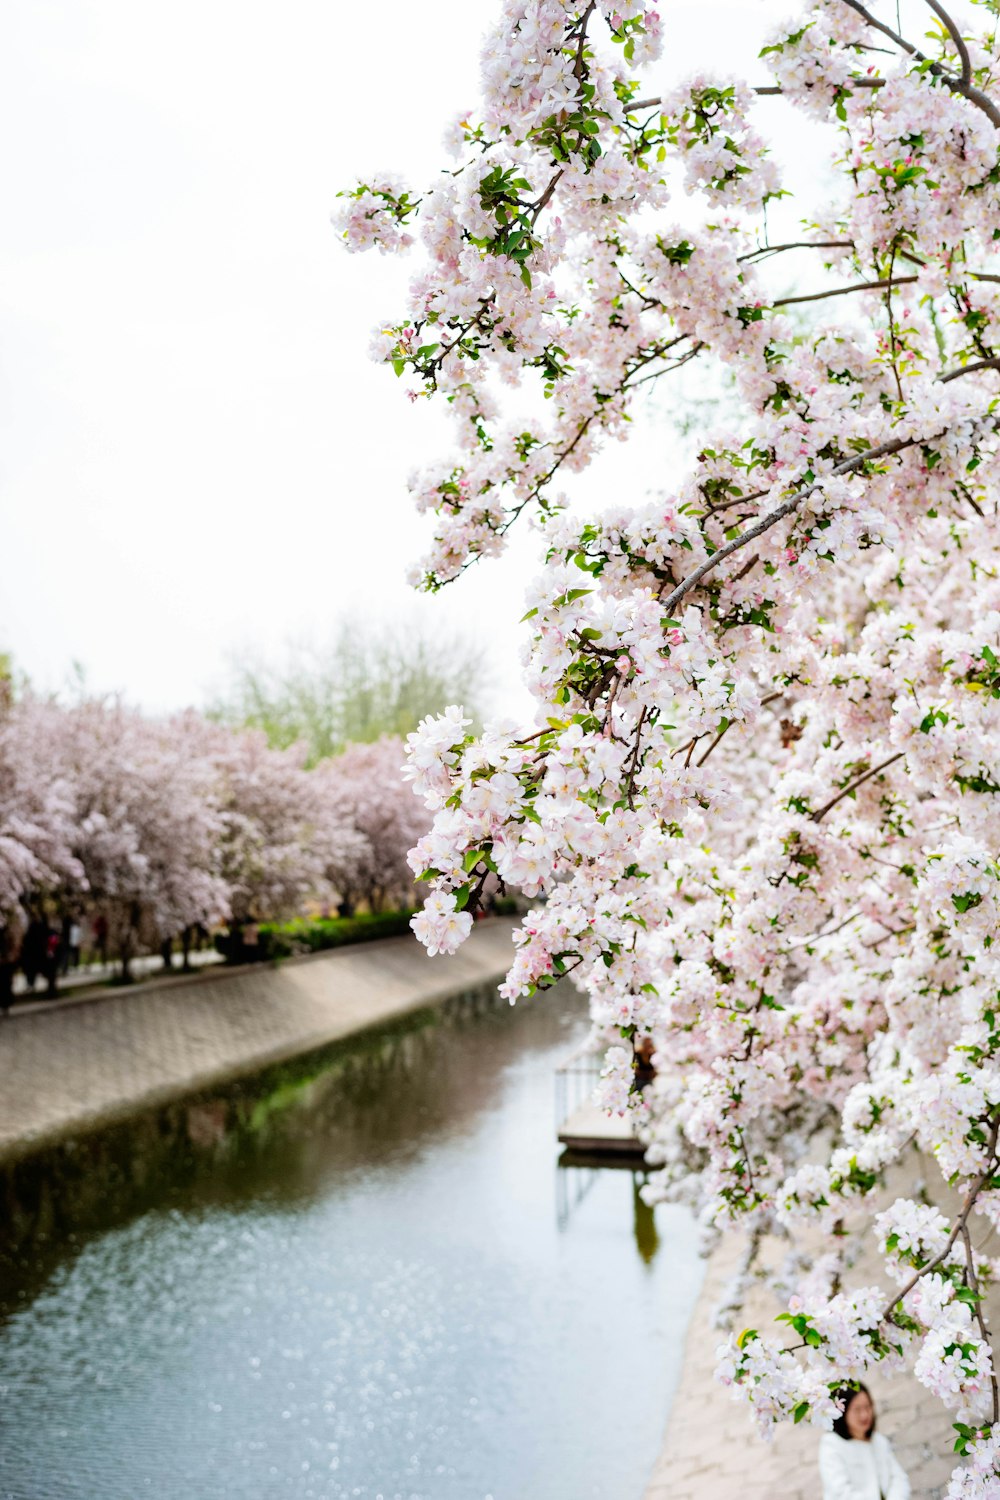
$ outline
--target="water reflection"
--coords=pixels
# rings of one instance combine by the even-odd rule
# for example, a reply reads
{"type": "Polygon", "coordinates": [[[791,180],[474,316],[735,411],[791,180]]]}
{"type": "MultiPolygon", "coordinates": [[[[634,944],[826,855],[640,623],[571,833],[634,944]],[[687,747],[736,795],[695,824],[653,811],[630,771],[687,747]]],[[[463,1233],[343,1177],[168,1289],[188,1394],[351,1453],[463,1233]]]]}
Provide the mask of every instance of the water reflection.
{"type": "Polygon", "coordinates": [[[40,1284],[8,1269],[8,1315],[0,1327],[0,1494],[7,1500],[193,1500],[343,1500],[570,1500],[638,1496],[659,1444],[687,1310],[700,1278],[693,1225],[682,1210],[648,1210],[630,1171],[555,1171],[551,1070],[585,1028],[576,999],[567,993],[535,1007],[497,1008],[460,1024],[423,1029],[373,1051],[366,1065],[287,1084],[295,1097],[258,1099],[248,1113],[253,1128],[227,1134],[226,1115],[208,1107],[193,1127],[214,1168],[161,1182],[155,1208],[53,1250],[40,1284]]]}
{"type": "Polygon", "coordinates": [[[656,1222],[655,1210],[642,1199],[641,1192],[642,1181],[638,1174],[633,1174],[633,1231],[636,1247],[645,1265],[651,1265],[660,1247],[660,1240],[656,1222]]]}

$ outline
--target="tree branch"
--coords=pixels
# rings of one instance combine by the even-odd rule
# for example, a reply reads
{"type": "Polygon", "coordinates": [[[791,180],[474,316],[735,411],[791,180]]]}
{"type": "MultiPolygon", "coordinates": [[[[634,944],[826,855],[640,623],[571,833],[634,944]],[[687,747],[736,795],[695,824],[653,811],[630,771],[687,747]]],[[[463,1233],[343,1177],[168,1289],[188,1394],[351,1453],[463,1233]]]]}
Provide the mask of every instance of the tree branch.
{"type": "MultiPolygon", "coordinates": [[[[677,585],[664,604],[665,613],[670,616],[681,599],[721,562],[750,542],[763,535],[773,526],[796,510],[820,485],[822,481],[816,481],[796,493],[755,524],[723,546],[677,585]]],[[[897,454],[915,445],[923,439],[909,438],[891,440],[841,462],[829,471],[829,477],[852,472],[871,460],[897,454]]]]}
{"type": "MultiPolygon", "coordinates": [[[[963,77],[958,77],[949,73],[939,64],[930,59],[916,47],[875,17],[859,0],[841,0],[864,19],[866,23],[891,39],[898,47],[916,60],[928,64],[929,71],[956,92],[965,97],[985,113],[996,128],[1000,129],[1000,112],[989,97],[964,77],[964,58],[963,63],[963,77]]],[[[933,8],[951,28],[951,24],[937,5],[932,3],[933,8]]]]}
{"type": "Polygon", "coordinates": [[[822,808],[811,814],[812,820],[818,822],[843,799],[848,796],[864,783],[903,757],[903,752],[898,752],[877,766],[873,767],[858,777],[825,804],[822,808]]]}
{"type": "Polygon", "coordinates": [[[1000,1423],[1000,1393],[994,1368],[992,1342],[983,1315],[978,1279],[976,1275],[973,1250],[967,1224],[963,1222],[961,1226],[961,1232],[965,1250],[967,1271],[969,1284],[976,1297],[974,1312],[984,1343],[991,1353],[992,1424],[1000,1423]]]}
{"type": "Polygon", "coordinates": [[[939,377],[941,383],[946,383],[970,373],[974,373],[989,369],[1000,370],[1000,357],[991,357],[955,369],[939,377]]]}
{"type": "MultiPolygon", "coordinates": [[[[635,101],[626,105],[625,110],[626,114],[634,113],[660,105],[663,101],[663,96],[654,96],[649,98],[635,101]]],[[[853,78],[849,80],[850,86],[865,89],[879,89],[885,85],[885,80],[880,78],[853,78]]],[[[784,92],[780,85],[754,86],[751,91],[758,96],[781,96],[784,92]]]]}
{"type": "Polygon", "coordinates": [[[647,707],[643,704],[635,731],[635,742],[631,754],[629,767],[626,779],[626,799],[630,809],[634,809],[634,798],[633,798],[635,778],[638,766],[643,726],[647,713],[647,707]]]}
{"type": "Polygon", "coordinates": [[[532,226],[536,223],[538,218],[550,200],[557,184],[563,174],[564,169],[560,168],[550,180],[534,207],[532,218],[532,226]]]}
{"type": "Polygon", "coordinates": [[[922,1278],[929,1274],[944,1262],[967,1221],[978,1195],[994,1168],[1000,1115],[991,1126],[987,1150],[987,1163],[970,1188],[956,1222],[942,1251],[924,1267],[918,1269],[902,1289],[888,1303],[882,1313],[882,1320],[887,1321],[896,1307],[922,1278]]]}
{"type": "Polygon", "coordinates": [[[950,34],[958,52],[961,64],[961,82],[967,89],[971,82],[972,71],[970,54],[960,29],[938,0],[926,0],[926,2],[942,22],[950,34]]]}
{"type": "Polygon", "coordinates": [[[830,289],[813,294],[797,295],[778,299],[771,303],[771,307],[777,307],[826,299],[860,291],[870,291],[887,289],[897,286],[916,283],[918,279],[916,275],[896,278],[887,278],[871,282],[860,283],[849,286],[830,289]]]}
{"type": "MultiPolygon", "coordinates": [[[[764,534],[773,526],[792,513],[821,485],[822,480],[817,480],[795,494],[742,533],[721,547],[679,583],[665,601],[664,608],[667,615],[672,615],[678,603],[710,572],[735,552],[764,534]]],[[[908,438],[891,440],[841,462],[833,467],[824,478],[833,477],[852,472],[872,460],[897,454],[932,438],[908,438]]],[[[963,374],[986,368],[1000,369],[1000,356],[951,372],[939,379],[944,383],[963,374]]]]}
{"type": "Polygon", "coordinates": [[[738,264],[753,259],[759,256],[771,255],[799,248],[854,248],[854,242],[850,240],[839,240],[835,241],[808,241],[788,242],[772,246],[767,245],[759,247],[753,251],[737,257],[738,264]]]}

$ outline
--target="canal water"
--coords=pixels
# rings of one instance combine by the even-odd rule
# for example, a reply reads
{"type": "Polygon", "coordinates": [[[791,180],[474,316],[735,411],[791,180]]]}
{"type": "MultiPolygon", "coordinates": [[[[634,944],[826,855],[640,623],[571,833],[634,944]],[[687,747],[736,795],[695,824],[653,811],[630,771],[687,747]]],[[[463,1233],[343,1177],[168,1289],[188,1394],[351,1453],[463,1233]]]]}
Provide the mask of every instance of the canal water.
{"type": "Polygon", "coordinates": [[[0,1497],[4,1500],[441,1500],[638,1500],[657,1452],[678,1368],[685,1323],[701,1279],[693,1221],[681,1208],[645,1208],[633,1172],[559,1167],[554,1135],[553,1069],[585,1033],[578,997],[557,992],[543,1001],[441,1019],[389,1044],[351,1084],[319,1076],[256,1102],[241,1138],[211,1142],[210,1111],[201,1167],[155,1181],[144,1208],[108,1213],[108,1222],[0,1265],[0,1497]]]}

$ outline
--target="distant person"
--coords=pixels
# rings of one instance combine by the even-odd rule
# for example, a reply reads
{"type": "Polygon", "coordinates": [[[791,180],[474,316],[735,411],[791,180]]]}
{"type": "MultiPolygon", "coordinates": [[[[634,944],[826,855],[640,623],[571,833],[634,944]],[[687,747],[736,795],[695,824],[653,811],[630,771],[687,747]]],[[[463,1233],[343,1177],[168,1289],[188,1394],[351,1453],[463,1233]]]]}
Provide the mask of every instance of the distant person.
{"type": "Polygon", "coordinates": [[[78,918],[73,917],[70,922],[68,938],[68,950],[69,964],[74,968],[79,967],[81,959],[82,933],[82,928],[78,918]]]}
{"type": "Polygon", "coordinates": [[[819,1464],[823,1500],[908,1500],[911,1492],[908,1478],[896,1459],[888,1438],[875,1432],[876,1421],[874,1405],[866,1386],[860,1385],[856,1388],[840,1391],[842,1410],[831,1431],[820,1439],[819,1464]]]}
{"type": "Polygon", "coordinates": [[[47,958],[47,949],[48,929],[47,924],[36,915],[31,917],[22,945],[21,964],[28,990],[33,992],[38,976],[44,972],[47,958]]]}
{"type": "Polygon", "coordinates": [[[256,962],[260,956],[260,931],[259,926],[255,919],[251,917],[243,926],[241,932],[241,944],[243,961],[249,963],[256,962]]]}
{"type": "Polygon", "coordinates": [[[70,966],[72,919],[68,915],[62,918],[60,933],[60,938],[58,950],[58,972],[63,976],[68,975],[70,966]]]}
{"type": "Polygon", "coordinates": [[[107,966],[109,928],[107,918],[103,913],[99,913],[94,919],[93,925],[94,937],[94,944],[101,964],[107,966]]]}
{"type": "Polygon", "coordinates": [[[47,996],[52,999],[58,994],[58,977],[63,957],[64,944],[60,932],[46,926],[45,953],[44,972],[47,982],[47,996]]]}
{"type": "Polygon", "coordinates": [[[12,925],[8,923],[0,927],[0,1011],[5,1018],[13,1002],[13,981],[18,962],[20,945],[12,925]]]}
{"type": "Polygon", "coordinates": [[[638,1042],[633,1044],[633,1070],[636,1089],[641,1092],[652,1083],[656,1075],[656,1071],[653,1059],[655,1051],[655,1044],[652,1037],[647,1035],[641,1038],[638,1042]]]}

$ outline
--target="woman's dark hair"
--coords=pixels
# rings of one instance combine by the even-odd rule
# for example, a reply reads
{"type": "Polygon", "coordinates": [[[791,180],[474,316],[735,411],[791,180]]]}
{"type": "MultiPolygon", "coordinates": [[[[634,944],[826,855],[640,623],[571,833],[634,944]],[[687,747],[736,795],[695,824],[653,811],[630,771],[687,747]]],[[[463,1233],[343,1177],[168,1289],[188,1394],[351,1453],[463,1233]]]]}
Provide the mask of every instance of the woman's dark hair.
{"type": "MultiPolygon", "coordinates": [[[[849,1440],[851,1436],[847,1426],[846,1417],[847,1411],[851,1403],[859,1393],[863,1393],[871,1399],[870,1393],[865,1385],[859,1383],[856,1387],[845,1387],[836,1393],[835,1400],[842,1404],[841,1414],[833,1421],[833,1432],[842,1438],[849,1440]]],[[[872,1419],[866,1437],[870,1438],[876,1429],[875,1409],[872,1401],[872,1419]]]]}

